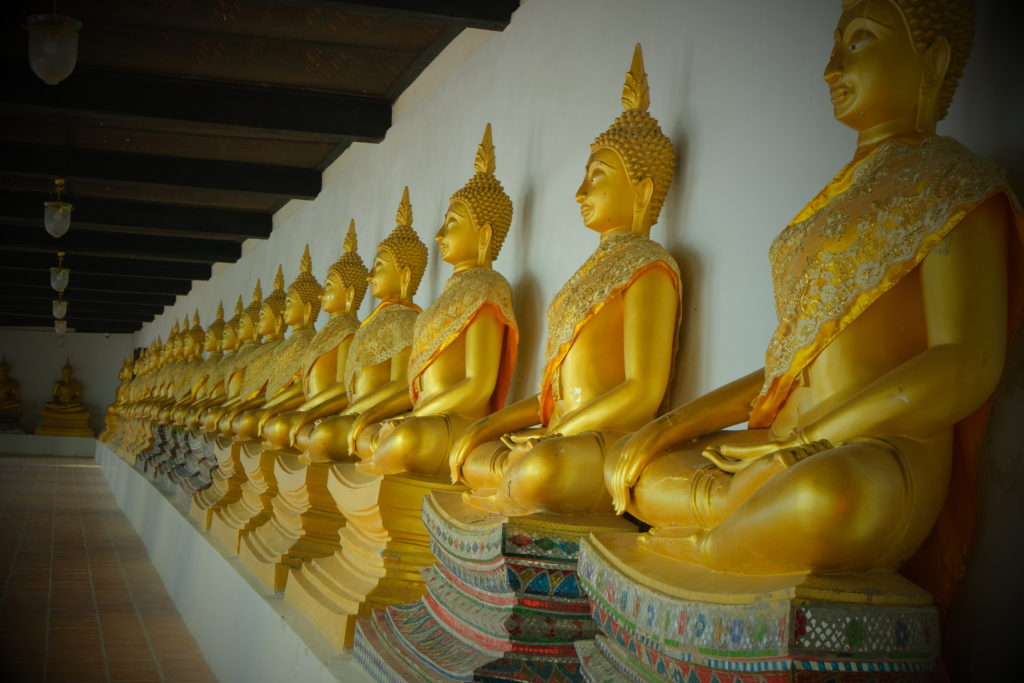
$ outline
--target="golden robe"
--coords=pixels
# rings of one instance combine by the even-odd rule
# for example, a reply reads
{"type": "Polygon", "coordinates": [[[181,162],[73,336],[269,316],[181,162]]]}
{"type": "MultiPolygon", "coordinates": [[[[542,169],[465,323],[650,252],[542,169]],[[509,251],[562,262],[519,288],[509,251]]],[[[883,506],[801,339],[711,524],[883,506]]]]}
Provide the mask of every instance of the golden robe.
{"type": "Polygon", "coordinates": [[[346,389],[350,396],[356,396],[356,382],[363,367],[379,364],[391,358],[412,344],[415,321],[421,310],[416,304],[406,304],[383,302],[361,324],[350,345],[344,373],[346,389]]]}
{"type": "Polygon", "coordinates": [[[437,300],[419,315],[414,325],[412,349],[408,370],[410,392],[414,404],[418,400],[420,391],[420,376],[439,354],[461,335],[463,331],[483,308],[491,307],[505,328],[498,376],[490,403],[490,413],[504,406],[516,361],[519,333],[513,309],[511,288],[504,276],[490,268],[473,268],[450,276],[437,300]]]}

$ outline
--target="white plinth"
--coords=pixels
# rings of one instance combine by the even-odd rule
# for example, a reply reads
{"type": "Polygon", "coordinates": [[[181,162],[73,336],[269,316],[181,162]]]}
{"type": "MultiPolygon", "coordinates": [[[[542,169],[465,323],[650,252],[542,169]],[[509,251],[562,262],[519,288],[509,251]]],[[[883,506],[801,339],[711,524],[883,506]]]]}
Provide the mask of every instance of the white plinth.
{"type": "Polygon", "coordinates": [[[357,682],[370,680],[348,654],[334,655],[324,637],[284,600],[263,590],[254,575],[235,558],[228,558],[207,534],[202,532],[150,483],[100,442],[96,442],[95,456],[122,510],[137,531],[183,620],[195,638],[214,674],[222,681],[279,683],[283,681],[324,682],[357,682]]]}
{"type": "Polygon", "coordinates": [[[47,455],[93,457],[97,442],[95,438],[88,437],[26,434],[0,434],[0,454],[9,455],[47,455]]]}

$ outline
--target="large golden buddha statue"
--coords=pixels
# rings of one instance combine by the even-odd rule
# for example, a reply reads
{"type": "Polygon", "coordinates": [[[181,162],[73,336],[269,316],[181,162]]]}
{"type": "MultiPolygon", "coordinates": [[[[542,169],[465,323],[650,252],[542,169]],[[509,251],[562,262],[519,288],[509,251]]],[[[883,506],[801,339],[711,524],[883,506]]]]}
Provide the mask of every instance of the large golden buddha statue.
{"type": "Polygon", "coordinates": [[[89,425],[89,412],[80,400],[83,389],[82,384],[73,378],[73,370],[69,358],[61,370],[62,378],[54,383],[52,393],[52,401],[46,403],[42,411],[42,423],[35,433],[42,435],[81,436],[93,437],[95,434],[89,425]]]}
{"type": "Polygon", "coordinates": [[[315,336],[314,324],[319,314],[323,289],[312,273],[312,261],[307,244],[300,263],[300,272],[284,293],[283,311],[277,312],[273,293],[265,303],[260,323],[266,326],[267,341],[277,339],[284,329],[290,327],[292,333],[283,341],[265,349],[261,354],[267,364],[265,384],[261,392],[266,401],[259,407],[250,409],[237,416],[232,427],[235,437],[243,442],[259,439],[262,426],[270,417],[297,407],[304,401],[301,367],[302,360],[310,342],[315,336]]]}
{"type": "Polygon", "coordinates": [[[346,407],[348,400],[343,374],[351,342],[360,324],[356,314],[366,292],[368,271],[358,253],[354,219],[350,224],[345,238],[341,258],[329,267],[321,298],[322,309],[331,316],[328,322],[310,343],[300,367],[302,385],[305,401],[296,410],[283,413],[271,418],[264,426],[262,433],[265,448],[284,449],[299,445],[304,452],[315,420],[339,413],[346,407]]]}
{"type": "Polygon", "coordinates": [[[443,259],[455,268],[437,300],[418,316],[413,333],[413,345],[408,368],[409,391],[363,411],[353,428],[350,444],[357,442],[358,455],[364,459],[356,468],[366,473],[382,475],[406,471],[426,475],[446,474],[451,441],[470,423],[503,407],[509,387],[518,345],[518,329],[515,321],[510,283],[491,267],[510,227],[513,204],[496,177],[494,148],[488,123],[476,156],[474,177],[453,196],[436,239],[443,259]],[[395,420],[380,421],[411,409],[411,413],[395,420]]]}
{"type": "Polygon", "coordinates": [[[452,481],[462,480],[475,490],[466,500],[510,515],[540,511],[571,513],[610,510],[610,501],[599,473],[607,445],[655,417],[668,391],[680,314],[680,285],[676,261],[647,235],[656,221],[674,173],[676,157],[672,144],[648,112],[649,91],[638,44],[623,93],[624,113],[594,141],[577,196],[585,226],[601,235],[597,249],[555,296],[547,312],[547,357],[540,394],[507,407],[469,426],[451,452],[452,481]]]}
{"type": "Polygon", "coordinates": [[[1008,273],[1019,272],[1021,212],[998,170],[953,139],[935,136],[936,122],[945,115],[971,47],[973,8],[964,0],[846,0],[836,29],[834,46],[824,74],[836,118],[859,134],[855,156],[775,239],[769,252],[779,323],[767,346],[765,368],[693,400],[641,429],[608,457],[606,479],[618,512],[628,511],[656,528],[643,539],[647,548],[700,567],[731,573],[774,574],[814,571],[845,573],[895,569],[916,554],[928,557],[909,575],[934,593],[941,608],[963,567],[970,535],[955,531],[973,528],[973,491],[962,490],[974,456],[964,437],[977,428],[1002,369],[1007,333],[1020,318],[1020,282],[1008,288],[1008,273]],[[746,430],[717,431],[747,420],[746,430]]]}
{"type": "Polygon", "coordinates": [[[362,412],[384,401],[393,401],[408,393],[407,371],[413,338],[413,327],[420,310],[412,301],[426,268],[428,250],[412,228],[412,209],[406,187],[397,212],[395,229],[380,243],[368,278],[371,294],[382,301],[360,326],[351,343],[345,365],[343,381],[348,397],[348,404],[340,414],[325,419],[316,426],[309,438],[307,455],[311,461],[338,461],[355,459],[351,430],[362,412]]]}

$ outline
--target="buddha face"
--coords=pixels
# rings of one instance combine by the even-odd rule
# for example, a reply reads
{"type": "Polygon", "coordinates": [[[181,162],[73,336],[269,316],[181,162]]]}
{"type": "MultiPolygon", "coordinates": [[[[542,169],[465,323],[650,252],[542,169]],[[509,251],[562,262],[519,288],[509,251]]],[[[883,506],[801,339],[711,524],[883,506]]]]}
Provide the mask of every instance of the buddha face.
{"type": "Polygon", "coordinates": [[[302,326],[305,322],[305,307],[299,296],[292,291],[288,291],[286,298],[284,320],[286,324],[293,327],[302,326]]]}
{"type": "Polygon", "coordinates": [[[344,285],[336,274],[330,273],[325,282],[324,291],[321,297],[322,309],[326,312],[330,314],[341,312],[350,312],[352,299],[354,295],[354,289],[344,285]]]}
{"type": "Polygon", "coordinates": [[[602,234],[631,230],[634,218],[635,188],[618,153],[608,148],[601,148],[592,153],[586,166],[584,179],[576,194],[576,200],[580,205],[585,226],[602,234]]]}
{"type": "Polygon", "coordinates": [[[917,53],[904,18],[898,7],[889,0],[865,0],[843,11],[834,34],[834,46],[824,74],[837,120],[861,133],[882,124],[900,121],[915,122],[924,70],[922,59],[917,53]]]}
{"type": "Polygon", "coordinates": [[[205,337],[204,350],[209,353],[215,353],[221,349],[221,336],[212,331],[207,330],[205,337]]]}
{"type": "Polygon", "coordinates": [[[256,326],[250,315],[244,313],[239,320],[239,326],[238,337],[240,341],[248,341],[256,339],[256,326]]]}
{"type": "Polygon", "coordinates": [[[278,317],[270,307],[269,305],[265,304],[261,307],[259,322],[257,329],[258,333],[263,336],[274,336],[277,330],[278,317]]]}
{"type": "Polygon", "coordinates": [[[456,270],[477,265],[481,248],[486,249],[486,245],[481,245],[481,232],[476,226],[469,209],[463,202],[453,202],[446,213],[443,224],[435,237],[442,259],[456,267],[456,270]]]}
{"type": "Polygon", "coordinates": [[[195,346],[194,341],[191,334],[186,334],[182,341],[182,353],[184,357],[189,358],[193,355],[195,346]]]}
{"type": "Polygon", "coordinates": [[[234,328],[230,325],[225,325],[222,333],[221,342],[221,346],[222,350],[230,351],[236,349],[238,344],[238,336],[234,328]]]}
{"type": "Polygon", "coordinates": [[[402,289],[402,272],[392,254],[386,250],[378,250],[368,277],[368,281],[372,295],[383,301],[395,301],[401,299],[402,289]]]}

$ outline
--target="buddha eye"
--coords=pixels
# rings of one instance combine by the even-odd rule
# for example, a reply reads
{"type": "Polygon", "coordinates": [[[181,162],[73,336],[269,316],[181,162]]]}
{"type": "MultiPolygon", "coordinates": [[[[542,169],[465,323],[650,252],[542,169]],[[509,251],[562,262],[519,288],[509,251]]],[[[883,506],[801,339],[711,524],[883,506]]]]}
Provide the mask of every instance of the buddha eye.
{"type": "Polygon", "coordinates": [[[853,35],[847,49],[852,52],[858,50],[874,40],[875,36],[869,32],[864,30],[858,30],[853,35]]]}

